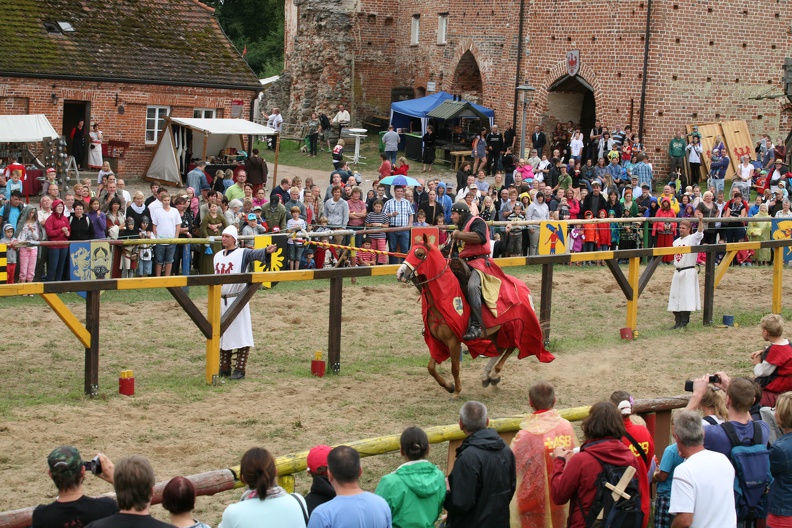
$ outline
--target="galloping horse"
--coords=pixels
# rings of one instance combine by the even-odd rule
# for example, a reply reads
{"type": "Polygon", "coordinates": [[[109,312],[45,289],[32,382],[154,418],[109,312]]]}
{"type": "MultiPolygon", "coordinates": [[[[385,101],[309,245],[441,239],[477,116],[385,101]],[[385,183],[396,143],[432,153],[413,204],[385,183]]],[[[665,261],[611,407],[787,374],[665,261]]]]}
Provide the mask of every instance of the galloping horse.
{"type": "MultiPolygon", "coordinates": [[[[451,260],[444,257],[438,248],[429,243],[424,235],[423,243],[414,242],[404,262],[397,272],[397,279],[403,282],[412,281],[421,292],[423,320],[425,325],[424,338],[430,351],[429,372],[436,381],[457,399],[461,391],[461,384],[459,376],[461,343],[468,324],[470,309],[458,279],[450,267],[451,260]],[[436,365],[451,357],[453,382],[446,381],[437,371],[436,365]]],[[[519,349],[518,360],[531,355],[536,355],[540,362],[551,362],[555,357],[544,348],[541,328],[533,308],[529,289],[524,283],[501,273],[496,281],[499,285],[497,303],[492,299],[482,305],[483,337],[465,343],[472,357],[483,355],[491,358],[483,369],[482,386],[497,385],[501,380],[501,371],[506,360],[515,349],[519,349]]]]}

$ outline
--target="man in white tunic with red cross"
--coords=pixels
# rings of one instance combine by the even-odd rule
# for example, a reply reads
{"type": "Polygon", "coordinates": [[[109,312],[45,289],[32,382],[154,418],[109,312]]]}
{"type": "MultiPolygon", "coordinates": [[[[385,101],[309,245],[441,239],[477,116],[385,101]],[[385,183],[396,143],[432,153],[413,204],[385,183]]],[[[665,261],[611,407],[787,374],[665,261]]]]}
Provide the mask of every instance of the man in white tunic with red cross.
{"type": "MultiPolygon", "coordinates": [[[[672,329],[685,328],[689,322],[691,311],[697,311],[701,309],[699,280],[696,266],[698,253],[680,253],[674,255],[674,263],[675,269],[671,285],[667,311],[673,312],[675,316],[675,324],[672,329]]],[[[702,211],[695,211],[698,219],[698,228],[696,232],[691,234],[692,226],[691,221],[683,220],[679,225],[679,236],[673,243],[673,247],[680,247],[700,245],[703,238],[704,224],[702,220],[703,216],[702,211]]],[[[713,258],[712,254],[707,258],[713,258]]]]}
{"type": "MultiPolygon", "coordinates": [[[[246,304],[228,328],[222,335],[220,341],[220,368],[219,373],[221,377],[228,377],[233,380],[239,380],[244,378],[250,349],[254,344],[249,304],[246,304]],[[232,374],[231,367],[234,349],[236,352],[236,364],[232,374]]],[[[238,232],[236,226],[227,226],[222,233],[222,242],[223,250],[214,255],[214,268],[215,274],[232,274],[244,273],[252,261],[266,262],[277,248],[274,244],[259,250],[241,248],[237,248],[238,232]]],[[[222,284],[221,293],[221,316],[226,312],[245,287],[245,283],[222,284]]]]}

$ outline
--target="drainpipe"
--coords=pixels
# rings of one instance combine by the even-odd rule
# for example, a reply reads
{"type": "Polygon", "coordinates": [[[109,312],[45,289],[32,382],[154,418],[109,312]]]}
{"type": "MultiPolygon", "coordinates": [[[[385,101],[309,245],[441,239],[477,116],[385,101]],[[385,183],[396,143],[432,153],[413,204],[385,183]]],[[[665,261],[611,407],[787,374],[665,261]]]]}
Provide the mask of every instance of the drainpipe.
{"type": "MultiPolygon", "coordinates": [[[[524,16],[525,0],[520,0],[518,40],[518,47],[517,51],[518,55],[516,65],[515,89],[514,92],[512,125],[516,128],[516,123],[518,99],[518,94],[516,87],[521,85],[521,66],[523,54],[523,48],[524,16]]],[[[525,130],[520,130],[521,137],[525,130]]]]}
{"type": "Polygon", "coordinates": [[[643,136],[647,85],[650,36],[650,30],[651,14],[652,0],[647,0],[646,26],[645,31],[645,39],[642,80],[641,95],[639,110],[639,128],[638,132],[639,140],[642,146],[644,145],[643,136]]]}

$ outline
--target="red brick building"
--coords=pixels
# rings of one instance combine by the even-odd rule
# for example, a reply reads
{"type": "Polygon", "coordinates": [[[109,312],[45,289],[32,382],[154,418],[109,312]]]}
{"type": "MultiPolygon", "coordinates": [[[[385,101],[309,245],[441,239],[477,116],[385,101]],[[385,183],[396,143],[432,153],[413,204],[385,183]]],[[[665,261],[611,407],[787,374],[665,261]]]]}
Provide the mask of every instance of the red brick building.
{"type": "Polygon", "coordinates": [[[130,143],[123,158],[118,160],[119,174],[129,176],[140,176],[149,160],[162,129],[164,115],[179,117],[251,117],[251,103],[260,89],[259,81],[223,32],[211,8],[195,0],[107,0],[99,3],[86,0],[0,0],[0,10],[4,36],[0,41],[0,114],[45,114],[57,131],[68,135],[77,121],[98,122],[106,143],[111,140],[130,143]]]}
{"type": "Polygon", "coordinates": [[[509,0],[495,4],[441,0],[389,2],[381,0],[339,1],[302,0],[286,3],[286,67],[291,81],[290,113],[298,119],[315,108],[328,109],[339,101],[352,107],[353,118],[362,121],[370,113],[387,113],[393,89],[408,87],[419,97],[432,89],[452,92],[495,109],[497,124],[521,120],[522,109],[514,89],[525,81],[536,88],[527,112],[528,129],[540,122],[548,132],[556,122],[572,120],[590,128],[595,116],[608,126],[631,124],[637,132],[643,110],[644,142],[651,157],[662,165],[672,132],[688,124],[745,119],[754,137],[761,133],[785,137],[790,127],[790,108],[781,81],[784,57],[792,55],[792,31],[789,0],[726,1],[670,1],[628,0],[618,3],[509,0]],[[579,50],[578,75],[568,76],[566,53],[579,50]]]}

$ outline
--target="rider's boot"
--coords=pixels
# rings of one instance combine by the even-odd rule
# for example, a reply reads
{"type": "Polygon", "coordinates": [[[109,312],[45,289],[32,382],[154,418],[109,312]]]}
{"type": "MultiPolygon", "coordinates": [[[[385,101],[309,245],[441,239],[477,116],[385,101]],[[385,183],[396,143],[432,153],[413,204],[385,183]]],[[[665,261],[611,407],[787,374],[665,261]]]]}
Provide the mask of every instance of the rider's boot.
{"type": "Polygon", "coordinates": [[[475,269],[471,274],[468,284],[468,301],[470,308],[469,326],[466,332],[463,336],[463,341],[469,341],[485,337],[482,330],[481,305],[481,288],[480,277],[475,269]]]}

